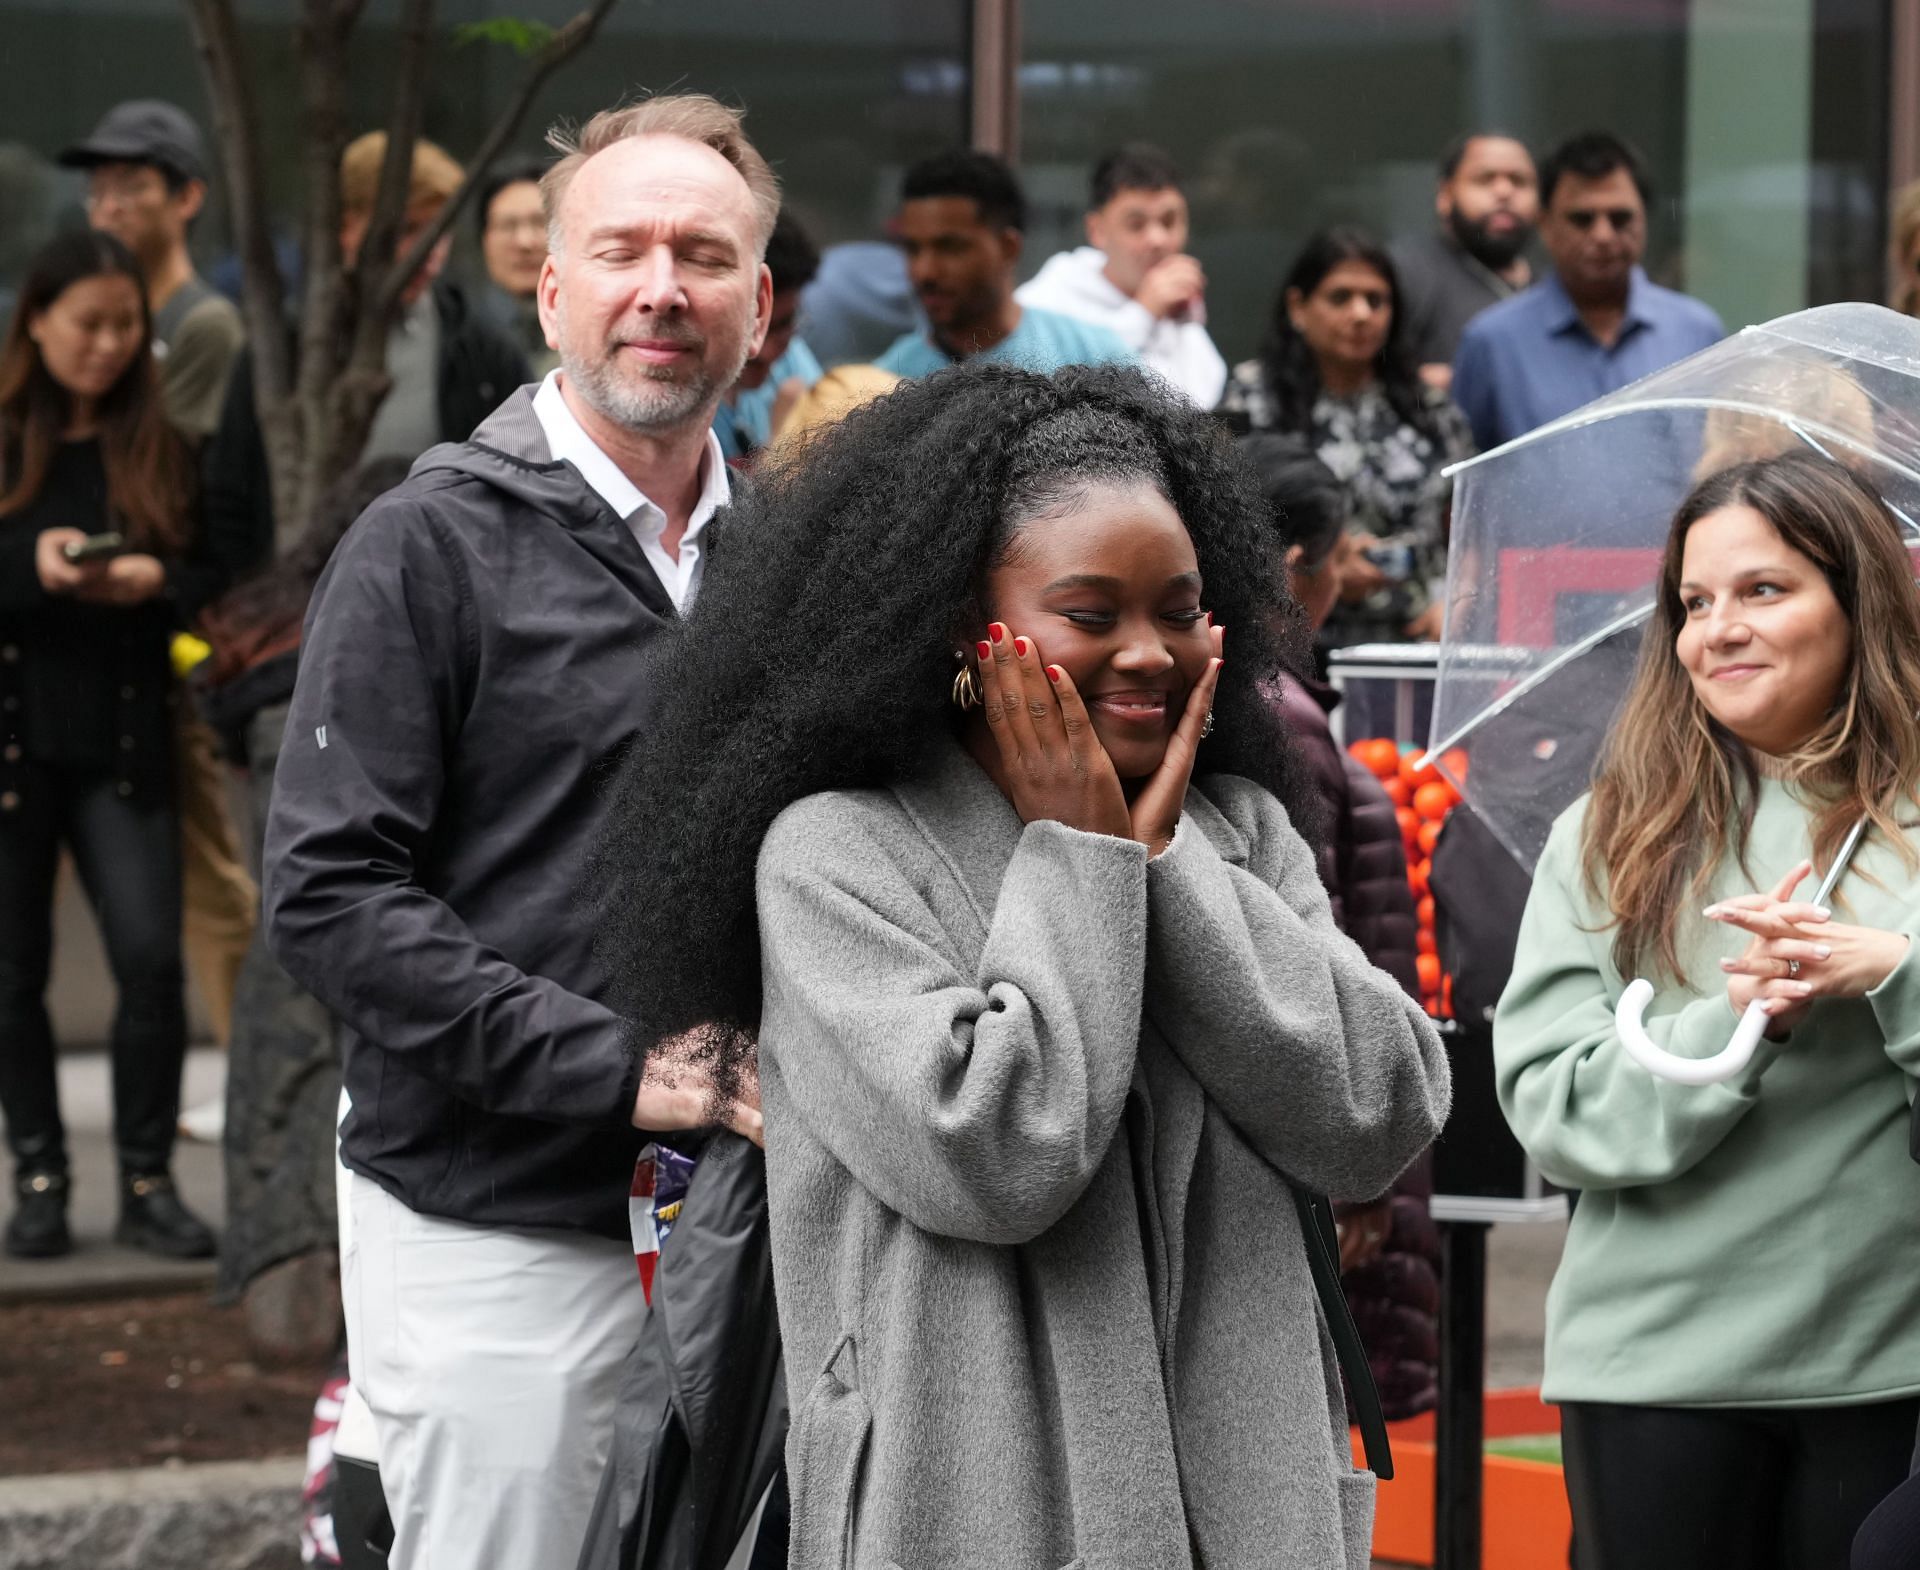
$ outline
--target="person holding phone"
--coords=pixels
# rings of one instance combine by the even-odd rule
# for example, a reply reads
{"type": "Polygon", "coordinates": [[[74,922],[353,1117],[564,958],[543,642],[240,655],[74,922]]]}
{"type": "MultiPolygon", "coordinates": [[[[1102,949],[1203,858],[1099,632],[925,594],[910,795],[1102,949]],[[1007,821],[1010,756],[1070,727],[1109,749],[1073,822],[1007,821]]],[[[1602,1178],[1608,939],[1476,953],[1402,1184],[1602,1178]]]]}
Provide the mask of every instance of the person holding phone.
{"type": "Polygon", "coordinates": [[[105,233],[73,232],[53,240],[30,262],[0,354],[0,1108],[15,1166],[16,1201],[4,1235],[8,1254],[39,1258],[68,1252],[68,1159],[57,1097],[54,1044],[44,996],[50,971],[55,875],[62,850],[70,851],[96,914],[119,995],[112,1030],[115,1141],[122,1185],[117,1241],[176,1258],[211,1254],[212,1232],[180,1202],[170,1175],[186,1034],[180,928],[180,854],[173,791],[171,634],[226,584],[235,555],[195,536],[193,466],[161,403],[142,276],[133,254],[105,233]]]}
{"type": "Polygon", "coordinates": [[[1349,530],[1361,536],[1358,551],[1319,639],[1327,649],[1368,642],[1438,639],[1441,627],[1451,486],[1443,470],[1474,453],[1467,422],[1445,393],[1423,383],[1405,342],[1397,272],[1385,247],[1364,231],[1342,225],[1310,238],[1282,283],[1267,342],[1259,356],[1234,368],[1218,412],[1237,434],[1262,431],[1301,435],[1348,491],[1349,530]]]}
{"type": "Polygon", "coordinates": [[[1346,1412],[1294,1188],[1371,1199],[1432,1139],[1448,1109],[1448,1065],[1424,1013],[1336,927],[1309,848],[1282,799],[1300,803],[1288,739],[1260,683],[1305,632],[1277,568],[1264,499],[1204,414],[1139,369],[977,366],[932,375],[860,408],[765,475],[704,600],[664,649],[651,744],[624,781],[612,838],[617,886],[646,894],[610,904],[605,942],[645,1036],[699,1026],[746,1064],[757,1036],[776,1293],[794,1418],[787,1447],[794,1570],[891,1563],[940,1570],[980,1563],[1129,1570],[1256,1564],[1286,1570],[1368,1566],[1374,1478],[1351,1464],[1346,1412]]]}

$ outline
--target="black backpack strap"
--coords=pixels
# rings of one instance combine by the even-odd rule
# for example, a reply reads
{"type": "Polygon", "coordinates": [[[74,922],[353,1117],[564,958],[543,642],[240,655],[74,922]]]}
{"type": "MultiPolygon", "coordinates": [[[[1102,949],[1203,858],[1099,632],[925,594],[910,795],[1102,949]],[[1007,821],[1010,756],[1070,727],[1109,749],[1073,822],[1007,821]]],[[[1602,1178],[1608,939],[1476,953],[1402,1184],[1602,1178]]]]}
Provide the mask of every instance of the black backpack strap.
{"type": "Polygon", "coordinates": [[[1360,1429],[1368,1466],[1381,1481],[1392,1480],[1394,1469],[1384,1416],[1366,1355],[1340,1283],[1337,1236],[1330,1206],[1325,1197],[1291,1184],[1314,1285],[1360,1429]]]}

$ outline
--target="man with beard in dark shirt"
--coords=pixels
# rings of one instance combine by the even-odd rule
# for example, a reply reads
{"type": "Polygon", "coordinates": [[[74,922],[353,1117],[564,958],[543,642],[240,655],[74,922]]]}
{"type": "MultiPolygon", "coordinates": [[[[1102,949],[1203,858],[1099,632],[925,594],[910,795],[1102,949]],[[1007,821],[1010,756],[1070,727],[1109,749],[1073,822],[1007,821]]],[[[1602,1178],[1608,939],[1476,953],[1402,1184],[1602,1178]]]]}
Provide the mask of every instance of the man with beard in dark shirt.
{"type": "Polygon", "coordinates": [[[1539,219],[1538,186],[1534,163],[1522,142],[1504,135],[1475,131],[1452,142],[1441,159],[1435,201],[1439,227],[1418,238],[1396,242],[1390,250],[1400,274],[1405,340],[1425,380],[1444,391],[1450,382],[1453,357],[1466,324],[1481,311],[1529,285],[1533,274],[1524,252],[1539,219]]]}

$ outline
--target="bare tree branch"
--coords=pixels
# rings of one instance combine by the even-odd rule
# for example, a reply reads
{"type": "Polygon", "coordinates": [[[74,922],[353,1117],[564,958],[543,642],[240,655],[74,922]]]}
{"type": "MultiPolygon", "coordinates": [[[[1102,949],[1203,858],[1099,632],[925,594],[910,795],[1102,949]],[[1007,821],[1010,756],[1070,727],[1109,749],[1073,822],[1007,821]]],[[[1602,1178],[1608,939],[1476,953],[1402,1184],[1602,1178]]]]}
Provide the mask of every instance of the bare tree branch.
{"type": "Polygon", "coordinates": [[[308,454],[317,478],[343,472],[361,452],[374,417],[391,384],[386,369],[386,346],[405,286],[417,269],[401,274],[395,254],[407,214],[415,152],[425,108],[425,87],[435,7],[434,0],[407,0],[400,24],[392,101],[385,128],[387,140],[373,204],[354,263],[344,280],[352,325],[350,336],[336,336],[337,372],[328,390],[329,407],[323,437],[308,454]]]}
{"type": "Polygon", "coordinates": [[[232,0],[185,0],[188,23],[207,84],[238,252],[243,262],[243,304],[253,350],[256,386],[265,397],[284,397],[291,379],[283,328],[287,291],[273,246],[260,153],[259,118],[232,0]]]}
{"type": "Polygon", "coordinates": [[[276,489],[276,508],[283,541],[301,528],[322,481],[315,460],[329,425],[328,396],[344,361],[350,299],[340,249],[341,203],[339,184],[340,157],[348,138],[345,96],[349,29],[357,8],[340,0],[304,0],[295,36],[305,123],[302,140],[304,289],[300,314],[295,413],[301,433],[300,465],[283,492],[276,489]]]}
{"type": "Polygon", "coordinates": [[[491,167],[513,138],[545,82],[590,42],[618,0],[596,0],[555,31],[535,56],[529,72],[468,163],[465,178],[432,224],[423,232],[396,265],[388,287],[395,299],[434,247],[457,222],[491,167]]]}

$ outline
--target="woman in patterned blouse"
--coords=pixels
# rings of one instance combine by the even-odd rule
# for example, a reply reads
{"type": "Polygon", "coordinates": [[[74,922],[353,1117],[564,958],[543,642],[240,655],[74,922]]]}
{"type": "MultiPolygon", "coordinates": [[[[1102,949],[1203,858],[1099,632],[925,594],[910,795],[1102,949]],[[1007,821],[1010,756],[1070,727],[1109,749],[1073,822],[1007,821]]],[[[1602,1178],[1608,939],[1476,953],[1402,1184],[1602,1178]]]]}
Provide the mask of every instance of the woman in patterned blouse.
{"type": "Polygon", "coordinates": [[[1235,367],[1218,412],[1236,432],[1275,431],[1301,434],[1346,488],[1350,531],[1361,536],[1365,554],[1355,553],[1338,605],[1321,635],[1328,648],[1367,642],[1439,638],[1451,485],[1441,471],[1474,451],[1466,421],[1445,395],[1423,385],[1401,343],[1396,271],[1384,247],[1359,228],[1334,227],[1311,238],[1284,280],[1269,337],[1260,356],[1235,367]]]}

